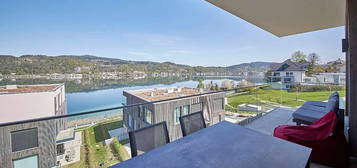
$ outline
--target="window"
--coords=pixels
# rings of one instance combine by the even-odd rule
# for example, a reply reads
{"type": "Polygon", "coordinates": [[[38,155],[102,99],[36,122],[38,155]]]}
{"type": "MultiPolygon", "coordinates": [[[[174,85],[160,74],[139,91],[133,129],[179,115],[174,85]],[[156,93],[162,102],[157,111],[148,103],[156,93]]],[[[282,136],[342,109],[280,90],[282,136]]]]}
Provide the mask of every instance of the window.
{"type": "Polygon", "coordinates": [[[131,114],[128,114],[128,122],[129,128],[133,128],[132,127],[133,123],[132,125],[133,120],[131,114]]]}
{"type": "Polygon", "coordinates": [[[179,124],[179,118],[182,116],[186,115],[190,113],[190,105],[183,105],[185,106],[176,107],[174,110],[174,116],[175,124],[179,124]]]}
{"type": "Polygon", "coordinates": [[[293,72],[286,72],[286,76],[293,76],[293,72]]]}
{"type": "Polygon", "coordinates": [[[181,116],[183,116],[189,114],[190,110],[190,105],[184,105],[183,108],[181,116]]]}
{"type": "Polygon", "coordinates": [[[291,78],[284,78],[284,82],[287,83],[291,82],[291,78]]]}
{"type": "Polygon", "coordinates": [[[213,105],[214,111],[216,111],[224,109],[223,105],[224,107],[223,98],[217,98],[213,100],[213,105]]]}
{"type": "Polygon", "coordinates": [[[32,148],[37,147],[38,147],[38,129],[36,128],[31,128],[33,129],[29,129],[17,131],[11,132],[11,138],[12,152],[15,152],[32,148]]]}
{"type": "Polygon", "coordinates": [[[174,114],[175,118],[174,117],[175,123],[176,124],[180,123],[179,122],[179,118],[181,114],[180,107],[176,107],[174,110],[174,114]]]}
{"type": "Polygon", "coordinates": [[[139,119],[142,115],[140,114],[144,111],[142,109],[144,108],[141,106],[139,106],[138,109],[138,117],[139,119]]]}
{"type": "Polygon", "coordinates": [[[14,168],[36,168],[40,167],[38,165],[38,155],[35,155],[27,157],[14,160],[13,159],[13,164],[14,168]]]}
{"type": "Polygon", "coordinates": [[[57,95],[58,99],[57,97],[58,103],[58,107],[59,105],[58,109],[61,105],[60,96],[60,94],[57,95]]]}
{"type": "Polygon", "coordinates": [[[137,128],[137,122],[134,118],[133,123],[133,129],[136,130],[137,128]]]}
{"type": "Polygon", "coordinates": [[[152,113],[149,109],[145,108],[145,121],[151,124],[152,122],[152,113]]]}
{"type": "Polygon", "coordinates": [[[63,155],[65,152],[64,144],[59,144],[56,146],[57,156],[63,155]]]}
{"type": "Polygon", "coordinates": [[[57,110],[57,97],[54,97],[54,109],[56,113],[57,110]]]}
{"type": "Polygon", "coordinates": [[[197,104],[192,104],[191,107],[191,111],[192,113],[202,111],[202,103],[195,103],[197,104]]]}

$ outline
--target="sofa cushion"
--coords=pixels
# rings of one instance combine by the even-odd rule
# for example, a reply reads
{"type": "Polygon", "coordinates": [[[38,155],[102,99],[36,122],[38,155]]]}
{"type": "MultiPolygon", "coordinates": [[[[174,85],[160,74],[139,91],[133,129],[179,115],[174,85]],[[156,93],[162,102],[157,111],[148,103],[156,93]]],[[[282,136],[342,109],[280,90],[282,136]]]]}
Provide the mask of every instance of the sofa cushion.
{"type": "Polygon", "coordinates": [[[317,106],[308,104],[304,104],[304,105],[299,108],[301,108],[305,109],[310,110],[318,111],[325,114],[328,113],[326,111],[326,107],[317,106]]]}
{"type": "Polygon", "coordinates": [[[317,111],[309,109],[304,108],[300,108],[297,110],[292,114],[294,119],[297,119],[310,122],[312,123],[318,120],[323,117],[326,113],[325,113],[321,111],[317,111]]]}
{"type": "Polygon", "coordinates": [[[336,92],[334,92],[334,93],[330,95],[328,102],[326,106],[326,113],[332,111],[337,111],[339,108],[339,94],[336,92]]]}
{"type": "Polygon", "coordinates": [[[308,105],[312,105],[322,107],[326,107],[327,103],[328,102],[314,101],[307,101],[303,104],[306,105],[304,104],[308,105]]]}

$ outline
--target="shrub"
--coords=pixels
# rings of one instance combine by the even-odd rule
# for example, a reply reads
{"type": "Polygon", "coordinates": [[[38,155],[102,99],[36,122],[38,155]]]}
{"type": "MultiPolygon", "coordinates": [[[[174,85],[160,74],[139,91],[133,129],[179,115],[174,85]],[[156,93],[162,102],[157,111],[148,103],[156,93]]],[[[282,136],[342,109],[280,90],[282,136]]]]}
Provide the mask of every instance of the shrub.
{"type": "Polygon", "coordinates": [[[334,85],[295,85],[290,88],[289,92],[294,92],[298,91],[303,92],[307,92],[324,91],[336,91],[343,90],[344,88],[344,86],[334,85]]]}
{"type": "Polygon", "coordinates": [[[119,142],[117,138],[114,138],[111,144],[112,149],[116,156],[120,161],[125,161],[125,160],[129,159],[128,153],[127,152],[124,148],[123,145],[119,142]]]}

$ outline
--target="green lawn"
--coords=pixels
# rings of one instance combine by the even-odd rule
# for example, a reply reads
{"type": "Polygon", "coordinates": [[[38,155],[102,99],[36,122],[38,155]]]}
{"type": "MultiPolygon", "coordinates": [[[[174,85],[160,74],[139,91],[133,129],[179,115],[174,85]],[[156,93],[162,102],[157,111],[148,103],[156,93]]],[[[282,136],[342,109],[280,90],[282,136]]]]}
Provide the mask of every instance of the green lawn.
{"type": "Polygon", "coordinates": [[[101,142],[105,140],[110,138],[108,131],[111,130],[123,127],[123,122],[122,120],[120,121],[114,121],[103,123],[102,123],[98,125],[93,128],[95,133],[95,141],[97,142],[101,142]]]}
{"type": "Polygon", "coordinates": [[[126,151],[120,143],[116,140],[114,141],[114,145],[109,145],[107,146],[102,143],[103,140],[110,138],[108,131],[114,129],[122,127],[122,121],[110,121],[103,123],[80,130],[82,133],[82,142],[83,144],[81,148],[81,161],[72,164],[65,167],[73,167],[77,168],[86,167],[92,168],[103,167],[107,167],[114,164],[118,163],[124,160],[128,159],[128,155],[126,151]]]}
{"type": "MultiPolygon", "coordinates": [[[[256,93],[239,95],[237,94],[228,96],[228,102],[231,106],[235,107],[240,104],[246,103],[253,104],[258,104],[262,102],[259,100],[265,101],[282,104],[282,105],[289,106],[293,107],[302,105],[305,101],[326,101],[331,93],[330,91],[305,92],[298,92],[300,93],[293,92],[289,92],[285,90],[273,90],[259,89],[256,93]]],[[[341,90],[339,91],[338,91],[341,97],[345,97],[345,91],[341,90]]]]}
{"type": "Polygon", "coordinates": [[[113,153],[116,158],[121,161],[124,161],[129,159],[129,156],[127,152],[124,148],[122,144],[119,142],[117,138],[116,137],[113,141],[113,143],[111,145],[113,153]]]}

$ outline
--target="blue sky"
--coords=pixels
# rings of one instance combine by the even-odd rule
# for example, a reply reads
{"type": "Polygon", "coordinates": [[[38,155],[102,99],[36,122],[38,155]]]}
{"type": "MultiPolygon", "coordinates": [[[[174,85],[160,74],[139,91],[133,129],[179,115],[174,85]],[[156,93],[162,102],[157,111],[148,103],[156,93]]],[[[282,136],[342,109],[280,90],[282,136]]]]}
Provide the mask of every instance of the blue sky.
{"type": "Polygon", "coordinates": [[[316,52],[320,55],[323,62],[345,57],[341,50],[341,40],[344,36],[344,28],[342,27],[279,38],[202,0],[76,0],[62,0],[58,1],[46,0],[0,0],[0,54],[9,54],[13,55],[34,54],[59,55],[68,54],[81,55],[86,54],[130,60],[156,61],[160,62],[169,61],[182,64],[210,66],[226,66],[240,63],[256,61],[272,61],[279,62],[289,58],[294,51],[300,50],[306,53],[316,52]]]}

